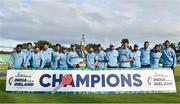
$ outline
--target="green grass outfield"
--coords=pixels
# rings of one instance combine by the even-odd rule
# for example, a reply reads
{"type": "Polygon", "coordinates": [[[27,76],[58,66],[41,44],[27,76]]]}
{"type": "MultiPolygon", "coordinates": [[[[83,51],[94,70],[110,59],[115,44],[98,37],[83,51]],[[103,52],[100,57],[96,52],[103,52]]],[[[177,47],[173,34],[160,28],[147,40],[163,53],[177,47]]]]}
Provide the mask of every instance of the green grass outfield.
{"type": "Polygon", "coordinates": [[[6,70],[8,68],[7,64],[0,64],[0,70],[6,70]]]}
{"type": "Polygon", "coordinates": [[[49,94],[21,94],[9,93],[5,93],[5,77],[0,77],[0,103],[41,103],[83,103],[87,102],[92,103],[117,103],[121,102],[126,103],[133,103],[131,102],[140,103],[172,103],[172,102],[176,103],[180,103],[180,65],[178,65],[176,69],[175,76],[176,83],[177,89],[177,93],[172,93],[154,94],[113,94],[115,95],[109,94],[53,94],[55,95],[49,94]]]}

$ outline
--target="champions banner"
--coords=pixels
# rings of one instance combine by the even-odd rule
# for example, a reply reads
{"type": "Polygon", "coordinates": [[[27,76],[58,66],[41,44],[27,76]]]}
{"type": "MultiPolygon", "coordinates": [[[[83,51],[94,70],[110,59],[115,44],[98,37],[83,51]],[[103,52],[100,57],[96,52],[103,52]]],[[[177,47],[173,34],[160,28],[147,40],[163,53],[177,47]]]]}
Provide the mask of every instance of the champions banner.
{"type": "Polygon", "coordinates": [[[157,70],[92,70],[39,70],[8,70],[7,72],[6,85],[6,91],[15,91],[46,92],[50,92],[58,86],[61,81],[62,77],[67,74],[72,75],[72,80],[70,84],[71,85],[64,85],[56,91],[59,92],[86,92],[93,93],[97,92],[112,93],[119,93],[123,92],[124,93],[128,92],[133,93],[166,93],[175,93],[176,91],[176,87],[173,73],[171,69],[159,69],[157,70]]]}

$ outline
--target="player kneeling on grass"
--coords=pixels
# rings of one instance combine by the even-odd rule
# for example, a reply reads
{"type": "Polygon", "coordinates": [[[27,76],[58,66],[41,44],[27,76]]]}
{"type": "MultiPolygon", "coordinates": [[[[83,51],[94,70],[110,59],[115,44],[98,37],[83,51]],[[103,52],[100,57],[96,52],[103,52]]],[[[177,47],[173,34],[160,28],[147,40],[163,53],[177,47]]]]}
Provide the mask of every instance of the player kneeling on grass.
{"type": "Polygon", "coordinates": [[[164,68],[170,68],[174,71],[175,70],[176,62],[176,56],[175,51],[171,48],[170,43],[167,39],[164,43],[164,48],[162,50],[162,63],[164,68]]]}
{"type": "Polygon", "coordinates": [[[131,58],[132,56],[131,66],[132,68],[137,69],[141,68],[141,64],[140,60],[141,52],[140,52],[138,47],[139,47],[136,43],[134,46],[134,50],[132,52],[131,58]]]}
{"type": "Polygon", "coordinates": [[[108,66],[106,67],[111,68],[118,68],[118,57],[119,55],[117,50],[115,50],[115,46],[116,45],[112,44],[110,46],[110,51],[107,52],[107,62],[108,66]]]}
{"type": "Polygon", "coordinates": [[[71,51],[68,53],[67,58],[67,62],[69,66],[70,70],[72,68],[79,68],[79,57],[76,51],[76,48],[75,44],[71,44],[71,51]]]}
{"type": "Polygon", "coordinates": [[[95,64],[97,67],[96,67],[98,70],[106,68],[105,67],[106,58],[106,54],[103,50],[103,48],[99,43],[97,47],[98,47],[98,52],[96,54],[95,59],[95,61],[96,59],[95,64]]]}
{"type": "Polygon", "coordinates": [[[130,68],[131,67],[130,62],[132,61],[131,54],[131,50],[127,47],[129,47],[129,42],[127,39],[126,41],[120,42],[122,43],[122,47],[118,50],[119,54],[119,67],[122,68],[130,68]]]}
{"type": "Polygon", "coordinates": [[[13,69],[17,69],[24,68],[26,59],[26,55],[22,52],[22,45],[17,45],[16,47],[16,51],[11,54],[9,62],[9,67],[11,68],[12,66],[13,69]]]}
{"type": "Polygon", "coordinates": [[[32,60],[32,67],[36,69],[42,69],[44,66],[44,57],[40,51],[40,48],[37,46],[35,46],[34,52],[29,55],[26,62],[26,68],[28,64],[29,59],[30,60],[32,60]]]}
{"type": "Polygon", "coordinates": [[[48,43],[44,43],[43,46],[43,50],[41,50],[42,53],[44,57],[44,68],[50,69],[51,67],[52,56],[53,50],[52,48],[49,48],[49,44],[48,43]]]}
{"type": "Polygon", "coordinates": [[[59,67],[60,63],[60,57],[61,49],[61,45],[60,44],[56,44],[55,50],[52,55],[52,68],[55,69],[60,68],[60,65],[59,67]]]}
{"type": "Polygon", "coordinates": [[[95,69],[95,55],[93,47],[90,47],[89,51],[86,55],[86,68],[95,69]]]}
{"type": "Polygon", "coordinates": [[[154,49],[151,50],[151,58],[150,56],[151,68],[154,69],[158,69],[159,67],[159,62],[162,55],[162,53],[160,51],[160,46],[159,45],[155,45],[154,49]]]}

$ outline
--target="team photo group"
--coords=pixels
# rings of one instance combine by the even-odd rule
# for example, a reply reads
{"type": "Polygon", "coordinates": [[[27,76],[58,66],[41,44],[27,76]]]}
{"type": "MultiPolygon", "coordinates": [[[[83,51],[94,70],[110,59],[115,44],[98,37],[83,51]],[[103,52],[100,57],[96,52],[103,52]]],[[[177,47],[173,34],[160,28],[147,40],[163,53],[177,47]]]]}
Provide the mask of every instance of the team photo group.
{"type": "Polygon", "coordinates": [[[14,52],[11,55],[9,62],[9,67],[12,69],[31,69],[29,68],[38,69],[67,69],[71,70],[75,68],[80,68],[80,64],[84,63],[85,68],[93,70],[97,69],[114,68],[128,68],[137,69],[146,68],[157,69],[160,67],[160,63],[162,63],[161,67],[166,68],[170,68],[174,71],[176,64],[176,56],[175,51],[171,48],[171,44],[170,41],[166,40],[163,45],[163,47],[157,44],[153,48],[149,48],[150,43],[147,41],[144,42],[144,46],[140,48],[138,44],[134,44],[133,49],[129,49],[129,41],[123,41],[120,48],[116,49],[118,48],[113,44],[110,44],[109,49],[109,50],[104,51],[102,45],[98,44],[96,50],[92,47],[89,48],[88,51],[84,47],[79,50],[76,49],[76,44],[71,44],[70,51],[67,47],[63,46],[63,47],[59,44],[55,44],[55,49],[49,48],[49,44],[44,42],[42,50],[40,46],[33,46],[32,43],[27,43],[27,49],[22,49],[22,45],[20,44],[17,45],[14,52]]]}

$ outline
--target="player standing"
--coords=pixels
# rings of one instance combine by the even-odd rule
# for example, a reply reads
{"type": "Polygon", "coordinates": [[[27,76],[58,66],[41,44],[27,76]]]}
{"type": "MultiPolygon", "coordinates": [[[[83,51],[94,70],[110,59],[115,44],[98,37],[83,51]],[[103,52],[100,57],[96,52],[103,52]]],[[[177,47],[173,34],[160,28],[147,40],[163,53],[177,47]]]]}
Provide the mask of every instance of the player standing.
{"type": "Polygon", "coordinates": [[[174,71],[175,70],[176,62],[176,56],[175,51],[171,48],[170,43],[170,41],[166,40],[164,43],[164,48],[162,50],[162,63],[164,68],[170,68],[174,71]]]}
{"type": "Polygon", "coordinates": [[[61,49],[61,45],[60,44],[56,44],[55,49],[55,50],[52,55],[52,68],[55,69],[59,68],[60,62],[60,57],[61,49]]]}
{"type": "Polygon", "coordinates": [[[79,68],[79,57],[76,51],[76,45],[75,44],[71,44],[71,51],[68,53],[67,58],[67,62],[69,66],[69,68],[79,68]]]}
{"type": "Polygon", "coordinates": [[[119,54],[119,67],[122,68],[130,68],[131,67],[130,62],[132,61],[131,54],[131,50],[127,47],[129,47],[129,41],[127,40],[122,42],[122,47],[118,50],[119,54]]]}
{"type": "Polygon", "coordinates": [[[11,54],[9,62],[9,66],[11,67],[11,66],[15,69],[17,69],[24,68],[26,59],[26,55],[22,52],[22,45],[18,44],[16,47],[16,51],[11,54]]]}
{"type": "Polygon", "coordinates": [[[36,69],[42,69],[44,66],[44,57],[42,53],[40,52],[40,48],[37,46],[35,46],[34,52],[31,53],[28,57],[26,63],[26,68],[30,59],[31,61],[32,59],[32,67],[36,69]]]}
{"type": "Polygon", "coordinates": [[[119,56],[118,52],[115,48],[115,46],[116,45],[112,44],[110,46],[110,51],[107,52],[107,62],[108,66],[106,67],[111,68],[118,68],[118,56],[119,56]]]}
{"type": "Polygon", "coordinates": [[[132,53],[131,57],[132,55],[131,67],[135,69],[141,68],[141,64],[140,60],[141,52],[139,51],[139,47],[136,43],[134,46],[134,51],[133,49],[132,53]]]}
{"type": "Polygon", "coordinates": [[[65,69],[67,69],[68,68],[67,59],[68,52],[67,47],[63,47],[63,50],[60,54],[59,67],[65,69]]]}
{"type": "Polygon", "coordinates": [[[42,53],[44,57],[44,68],[50,69],[51,67],[52,56],[53,52],[52,48],[49,48],[49,44],[48,43],[44,43],[43,46],[43,50],[41,50],[42,53]]]}
{"type": "Polygon", "coordinates": [[[147,41],[144,42],[144,47],[140,49],[141,53],[141,59],[140,57],[141,61],[141,67],[144,68],[150,68],[150,51],[151,51],[149,47],[149,42],[147,41]]]}
{"type": "Polygon", "coordinates": [[[98,52],[96,53],[95,60],[95,65],[98,67],[96,67],[98,70],[106,68],[105,67],[106,58],[106,54],[103,50],[103,47],[99,44],[97,45],[98,49],[98,52]]]}
{"type": "Polygon", "coordinates": [[[90,47],[89,51],[86,55],[86,68],[95,69],[96,65],[95,64],[95,55],[93,47],[90,47]]]}
{"type": "Polygon", "coordinates": [[[32,60],[27,61],[27,59],[29,56],[33,51],[32,47],[32,43],[28,42],[30,43],[27,43],[27,49],[24,49],[22,50],[26,56],[26,62],[28,70],[30,68],[32,68],[32,60]]]}
{"type": "Polygon", "coordinates": [[[154,69],[158,69],[159,67],[159,62],[162,55],[161,51],[160,50],[160,46],[159,45],[155,45],[154,49],[152,50],[151,51],[151,57],[150,58],[151,62],[150,60],[151,64],[151,68],[154,69]]]}

